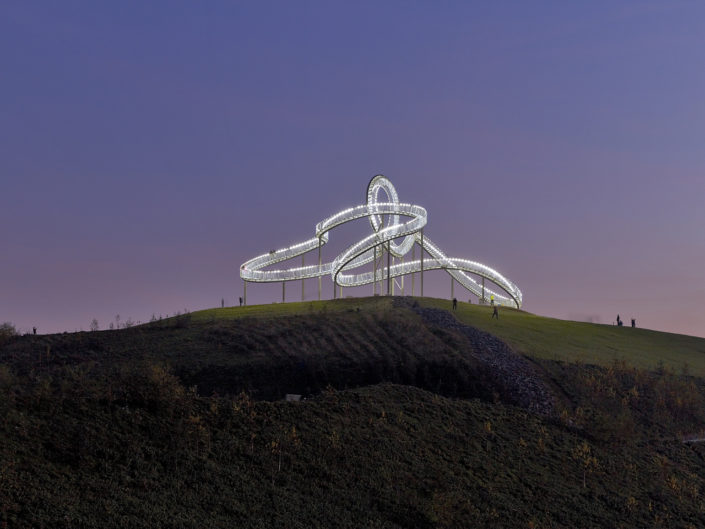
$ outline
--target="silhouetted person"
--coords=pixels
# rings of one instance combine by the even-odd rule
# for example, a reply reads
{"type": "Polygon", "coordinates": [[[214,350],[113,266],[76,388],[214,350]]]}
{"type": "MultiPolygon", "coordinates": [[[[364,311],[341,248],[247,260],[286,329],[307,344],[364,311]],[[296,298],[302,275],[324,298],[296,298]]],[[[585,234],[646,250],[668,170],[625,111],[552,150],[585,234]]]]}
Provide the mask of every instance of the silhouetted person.
{"type": "Polygon", "coordinates": [[[621,320],[619,314],[618,314],[616,319],[618,327],[619,326],[621,326],[621,320]]]}
{"type": "Polygon", "coordinates": [[[224,298],[222,298],[221,301],[221,308],[224,308],[224,298]]]}
{"type": "Polygon", "coordinates": [[[36,335],[37,333],[37,329],[35,325],[33,328],[33,334],[36,335]]]}
{"type": "Polygon", "coordinates": [[[496,305],[493,306],[493,311],[492,318],[497,318],[498,320],[498,309],[496,305]]]}
{"type": "Polygon", "coordinates": [[[634,328],[635,328],[635,320],[633,317],[631,320],[631,327],[634,328]]]}
{"type": "Polygon", "coordinates": [[[243,302],[243,298],[241,297],[239,297],[239,305],[242,306],[243,302]]]}
{"type": "Polygon", "coordinates": [[[469,304],[472,304],[472,298],[469,298],[468,301],[469,304]]]}
{"type": "Polygon", "coordinates": [[[453,298],[452,302],[452,306],[453,310],[457,310],[457,299],[455,298],[453,298]]]}

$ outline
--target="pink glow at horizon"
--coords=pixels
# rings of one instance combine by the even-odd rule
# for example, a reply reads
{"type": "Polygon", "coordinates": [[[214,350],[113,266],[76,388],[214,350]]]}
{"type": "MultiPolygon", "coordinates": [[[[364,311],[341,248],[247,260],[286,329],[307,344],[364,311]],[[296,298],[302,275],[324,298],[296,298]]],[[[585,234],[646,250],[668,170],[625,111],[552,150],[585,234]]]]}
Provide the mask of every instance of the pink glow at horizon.
{"type": "MultiPolygon", "coordinates": [[[[382,172],[395,184],[401,201],[425,206],[429,215],[428,234],[449,256],[473,259],[495,268],[522,288],[526,310],[543,315],[612,324],[617,315],[642,327],[705,337],[705,5],[700,2],[480,3],[334,2],[164,3],[23,2],[11,0],[0,5],[0,199],[0,322],[11,321],[22,331],[54,332],[88,329],[93,317],[106,329],[116,316],[144,321],[165,314],[236,303],[243,290],[237,267],[252,256],[312,237],[315,223],[344,208],[362,203],[369,178],[382,172]]],[[[255,285],[247,290],[250,304],[280,301],[281,286],[255,285]]],[[[438,271],[427,277],[426,295],[448,298],[450,278],[438,271]]],[[[332,232],[327,258],[351,242],[363,227],[332,232]]],[[[307,300],[316,298],[316,281],[306,282],[307,300]]],[[[287,298],[300,300],[299,284],[287,288],[287,298]]],[[[370,295],[372,287],[354,290],[354,295],[370,295]]]]}

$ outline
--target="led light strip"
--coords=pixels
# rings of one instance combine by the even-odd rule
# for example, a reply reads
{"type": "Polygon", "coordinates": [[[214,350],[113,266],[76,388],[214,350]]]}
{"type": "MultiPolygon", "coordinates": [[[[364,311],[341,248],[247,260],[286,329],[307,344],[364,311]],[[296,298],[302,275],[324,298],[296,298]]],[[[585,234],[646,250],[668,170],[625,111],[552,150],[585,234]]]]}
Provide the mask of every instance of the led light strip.
{"type": "Polygon", "coordinates": [[[302,280],[330,275],[335,285],[342,287],[352,287],[429,270],[444,269],[466,289],[485,301],[492,299],[497,304],[520,308],[522,304],[522,294],[518,287],[494,269],[477,262],[464,259],[447,257],[422,231],[427,222],[427,213],[423,207],[399,202],[397,193],[391,182],[382,175],[377,175],[370,181],[367,191],[367,203],[341,211],[317,224],[314,238],[253,258],[240,266],[240,277],[247,282],[278,282],[302,280]],[[369,218],[373,233],[345,249],[331,262],[285,269],[263,270],[268,267],[318,249],[328,242],[329,232],[336,227],[363,217],[369,218]],[[353,273],[349,272],[374,260],[376,247],[386,248],[393,257],[401,258],[410,251],[416,242],[432,257],[378,268],[375,272],[353,273]],[[467,273],[477,275],[500,287],[507,296],[485,287],[467,273]],[[388,198],[387,202],[378,202],[379,191],[384,191],[388,198]],[[384,215],[388,218],[388,226],[384,226],[384,215]],[[400,221],[400,217],[408,219],[404,222],[400,221]],[[400,243],[394,241],[403,237],[400,243]]]}

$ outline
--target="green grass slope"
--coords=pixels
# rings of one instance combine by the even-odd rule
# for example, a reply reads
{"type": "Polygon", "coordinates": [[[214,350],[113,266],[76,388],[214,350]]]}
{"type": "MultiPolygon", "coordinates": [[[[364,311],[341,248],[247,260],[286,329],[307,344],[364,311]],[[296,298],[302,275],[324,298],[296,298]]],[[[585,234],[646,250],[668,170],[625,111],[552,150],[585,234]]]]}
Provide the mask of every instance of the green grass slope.
{"type": "MultiPolygon", "coordinates": [[[[491,318],[492,307],[459,302],[455,316],[462,322],[498,336],[519,353],[538,358],[572,362],[577,361],[602,365],[611,365],[617,359],[639,368],[654,369],[660,364],[679,372],[686,366],[691,373],[705,377],[705,338],[636,328],[581,322],[545,317],[514,309],[501,308],[499,320],[491,318]]],[[[192,314],[195,321],[209,321],[257,317],[271,317],[340,312],[356,308],[368,311],[391,310],[392,301],[385,297],[372,297],[337,300],[315,301],[203,310],[192,314]]],[[[414,298],[424,306],[451,310],[451,300],[432,298],[414,298]]]]}
{"type": "Polygon", "coordinates": [[[347,298],[332,300],[276,303],[261,305],[253,305],[237,307],[217,308],[203,310],[190,313],[194,322],[208,322],[216,320],[227,320],[251,317],[266,318],[274,318],[282,316],[297,316],[309,314],[323,314],[341,312],[360,309],[369,312],[390,311],[393,304],[392,298],[378,296],[378,297],[347,298]]]}
{"type": "MultiPolygon", "coordinates": [[[[667,367],[680,372],[686,365],[691,373],[705,377],[705,338],[654,331],[645,329],[570,321],[539,316],[523,311],[505,308],[499,308],[500,319],[491,319],[492,307],[459,302],[455,315],[462,322],[498,336],[518,352],[536,358],[574,362],[592,363],[606,366],[619,359],[639,368],[655,369],[661,362],[667,367]]],[[[451,304],[449,300],[419,298],[421,305],[451,310],[451,304]]]]}

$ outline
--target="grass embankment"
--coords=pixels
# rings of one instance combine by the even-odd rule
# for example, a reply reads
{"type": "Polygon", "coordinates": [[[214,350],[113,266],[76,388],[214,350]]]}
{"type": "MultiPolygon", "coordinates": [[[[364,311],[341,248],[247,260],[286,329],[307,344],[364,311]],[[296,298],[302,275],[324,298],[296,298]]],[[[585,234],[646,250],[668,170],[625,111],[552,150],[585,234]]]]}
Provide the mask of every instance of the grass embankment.
{"type": "Polygon", "coordinates": [[[202,310],[190,313],[193,322],[211,322],[219,320],[230,320],[250,317],[265,318],[275,318],[285,316],[296,316],[342,312],[359,309],[369,312],[389,311],[392,307],[393,300],[387,297],[380,296],[376,297],[348,298],[330,300],[276,303],[260,305],[252,305],[237,307],[217,308],[202,310]]]}
{"type": "MultiPolygon", "coordinates": [[[[302,527],[448,528],[457,527],[701,527],[705,514],[705,447],[680,443],[675,434],[705,427],[705,388],[701,378],[676,374],[667,368],[651,370],[633,368],[643,354],[630,338],[646,331],[553,320],[502,309],[499,322],[491,320],[487,307],[459,305],[458,317],[499,336],[533,358],[562,393],[560,417],[545,419],[501,402],[502,396],[486,384],[482,366],[474,360],[462,335],[426,327],[418,316],[382,297],[204,311],[118,331],[14,337],[0,347],[0,523],[10,527],[302,527]],[[303,402],[259,401],[255,398],[280,399],[286,393],[311,393],[313,398],[303,402]],[[584,363],[573,363],[576,348],[585,352],[584,363]],[[615,333],[612,348],[605,332],[615,333]]],[[[700,338],[673,357],[665,339],[649,347],[654,361],[679,367],[682,355],[695,373],[700,338]]],[[[428,304],[450,308],[446,300],[423,300],[428,304]]]]}
{"type": "Polygon", "coordinates": [[[464,345],[460,337],[441,331],[428,329],[413,312],[394,308],[390,298],[366,298],[272,306],[272,313],[261,306],[201,311],[119,331],[88,332],[56,335],[19,337],[0,351],[0,360],[21,374],[38,373],[50,374],[62,366],[89,365],[94,372],[111,371],[117,366],[156,363],[167,364],[188,387],[195,386],[200,394],[236,394],[246,390],[256,399],[276,400],[288,393],[308,395],[318,393],[329,385],[341,389],[385,382],[414,385],[448,396],[467,397],[491,395],[495,388],[483,386],[482,365],[462,352],[464,345]]]}
{"type": "MultiPolygon", "coordinates": [[[[499,308],[500,319],[491,319],[492,307],[458,302],[458,309],[454,313],[460,321],[495,335],[505,341],[516,351],[535,358],[572,362],[579,361],[585,363],[607,366],[618,360],[638,368],[655,369],[661,364],[679,373],[686,366],[690,373],[705,377],[705,338],[675,334],[636,328],[562,320],[539,316],[523,311],[506,308],[499,308]]],[[[450,300],[419,298],[421,305],[451,310],[450,300]]]]}

